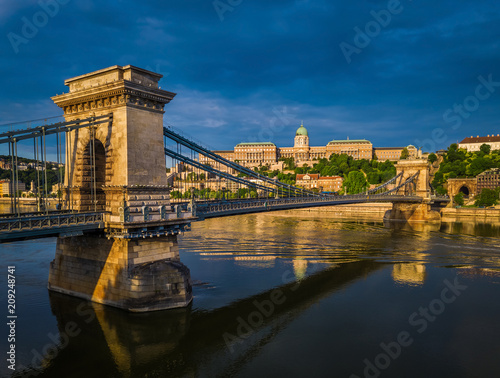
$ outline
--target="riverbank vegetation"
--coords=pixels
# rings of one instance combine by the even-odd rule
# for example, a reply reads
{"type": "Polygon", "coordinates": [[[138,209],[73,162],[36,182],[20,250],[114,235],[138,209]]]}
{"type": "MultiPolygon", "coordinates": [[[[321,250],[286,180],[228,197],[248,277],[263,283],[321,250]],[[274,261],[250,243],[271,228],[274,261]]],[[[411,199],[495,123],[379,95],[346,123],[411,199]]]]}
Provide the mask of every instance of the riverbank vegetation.
{"type": "Polygon", "coordinates": [[[475,206],[484,207],[488,207],[496,205],[499,203],[500,189],[500,187],[494,190],[485,188],[486,189],[482,189],[481,193],[475,198],[475,206]]]}
{"type": "MultiPolygon", "coordinates": [[[[18,157],[16,162],[24,168],[18,170],[19,182],[24,183],[26,186],[27,190],[29,190],[31,182],[37,183],[39,178],[41,182],[43,182],[45,175],[41,170],[38,170],[38,176],[35,167],[37,163],[39,168],[42,166],[40,161],[36,162],[34,159],[18,157]]],[[[50,192],[52,185],[58,184],[60,176],[62,182],[64,179],[64,167],[57,168],[56,163],[46,162],[47,178],[47,185],[50,192]]],[[[4,169],[0,168],[0,180],[11,180],[12,172],[10,169],[4,169]]],[[[10,156],[4,155],[0,155],[0,159],[10,163],[10,156]]]]}
{"type": "Polygon", "coordinates": [[[451,144],[445,154],[437,172],[435,174],[432,184],[438,194],[448,194],[444,188],[444,184],[448,179],[459,178],[474,177],[487,170],[493,168],[500,168],[500,150],[491,151],[491,146],[484,144],[481,146],[479,151],[473,152],[468,152],[464,149],[459,149],[457,144],[451,144]]]}
{"type": "MultiPolygon", "coordinates": [[[[31,167],[27,169],[18,171],[19,182],[24,183],[27,189],[28,190],[32,181],[36,184],[38,181],[37,175],[37,171],[31,167]]],[[[52,170],[48,165],[47,172],[47,182],[49,190],[52,190],[52,186],[59,182],[59,174],[57,170],[52,170]]],[[[11,180],[11,170],[0,169],[0,180],[11,180]]],[[[42,181],[45,177],[43,172],[39,171],[40,180],[42,181]]],[[[61,181],[64,180],[64,169],[61,169],[60,176],[61,174],[61,181]]]]}

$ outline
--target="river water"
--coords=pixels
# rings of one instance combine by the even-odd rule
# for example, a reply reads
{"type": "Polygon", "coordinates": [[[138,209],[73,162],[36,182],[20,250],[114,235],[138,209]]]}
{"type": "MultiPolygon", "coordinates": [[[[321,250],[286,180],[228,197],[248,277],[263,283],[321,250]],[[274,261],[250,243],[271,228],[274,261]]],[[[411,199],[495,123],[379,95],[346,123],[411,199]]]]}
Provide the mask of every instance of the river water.
{"type": "MultiPolygon", "coordinates": [[[[500,370],[500,225],[488,223],[448,222],[439,227],[387,225],[377,222],[345,221],[327,216],[318,218],[305,213],[278,212],[213,219],[193,224],[192,230],[179,238],[181,259],[191,270],[194,300],[190,308],[144,314],[131,314],[112,308],[49,292],[46,287],[50,261],[55,257],[55,238],[0,245],[1,282],[6,282],[7,266],[15,265],[17,283],[16,374],[6,368],[7,328],[2,331],[2,376],[73,377],[471,377],[499,377],[500,370]]],[[[0,301],[7,307],[6,290],[2,289],[0,301]]]]}

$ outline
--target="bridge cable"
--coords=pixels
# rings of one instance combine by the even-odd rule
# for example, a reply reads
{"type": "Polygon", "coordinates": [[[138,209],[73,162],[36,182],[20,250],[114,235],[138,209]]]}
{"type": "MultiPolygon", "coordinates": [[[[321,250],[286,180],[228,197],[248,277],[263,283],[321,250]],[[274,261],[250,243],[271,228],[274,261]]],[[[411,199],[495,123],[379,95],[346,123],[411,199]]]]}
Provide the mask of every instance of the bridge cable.
{"type": "Polygon", "coordinates": [[[9,145],[9,152],[11,163],[11,182],[7,185],[9,185],[9,191],[11,198],[11,212],[14,213],[16,212],[15,206],[14,189],[15,175],[14,171],[15,167],[14,156],[14,143],[12,139],[9,145]]]}
{"type": "MultiPolygon", "coordinates": [[[[293,186],[289,184],[281,183],[280,181],[276,181],[269,178],[253,171],[252,170],[235,163],[218,155],[178,134],[166,127],[164,127],[164,135],[168,137],[173,140],[177,141],[182,144],[189,148],[193,149],[202,154],[208,157],[213,160],[235,169],[235,170],[240,172],[245,173],[253,177],[272,184],[273,185],[280,186],[288,190],[292,189],[303,193],[304,189],[293,186]]],[[[314,192],[308,191],[307,190],[307,194],[314,196],[321,196],[314,192]]]]}
{"type": "Polygon", "coordinates": [[[95,154],[95,142],[92,128],[93,127],[89,126],[90,141],[89,142],[89,154],[90,176],[90,183],[89,183],[91,195],[91,207],[93,203],[95,206],[95,189],[94,191],[95,185],[94,186],[95,180],[95,160],[94,162],[95,154]]]}
{"type": "Polygon", "coordinates": [[[251,184],[251,186],[262,190],[265,192],[271,192],[273,188],[266,187],[260,184],[256,183],[249,183],[248,181],[238,177],[236,177],[228,173],[212,168],[205,167],[204,165],[196,161],[191,160],[190,158],[182,155],[177,155],[176,153],[165,148],[165,153],[170,156],[177,158],[186,164],[192,165],[196,167],[198,166],[207,170],[207,171],[225,179],[236,182],[240,182],[247,185],[251,184]]]}
{"type": "Polygon", "coordinates": [[[46,214],[48,214],[48,205],[47,200],[48,194],[48,190],[47,169],[47,157],[46,152],[47,148],[46,143],[46,139],[45,128],[42,128],[43,132],[43,151],[44,171],[44,195],[45,199],[44,204],[46,214]]]}
{"type": "Polygon", "coordinates": [[[20,215],[20,199],[18,198],[19,190],[19,175],[18,156],[18,144],[16,139],[15,141],[15,162],[16,166],[15,173],[16,171],[15,178],[15,200],[17,203],[17,213],[19,217],[20,215]]]}

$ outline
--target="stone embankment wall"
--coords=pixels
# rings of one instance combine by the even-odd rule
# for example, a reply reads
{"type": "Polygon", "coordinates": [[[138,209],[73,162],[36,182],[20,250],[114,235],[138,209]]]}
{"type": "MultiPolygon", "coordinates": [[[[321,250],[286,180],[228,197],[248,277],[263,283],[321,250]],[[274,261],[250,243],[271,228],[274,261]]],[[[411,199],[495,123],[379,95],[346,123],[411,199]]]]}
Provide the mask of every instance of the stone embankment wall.
{"type": "Polygon", "coordinates": [[[293,213],[304,215],[311,214],[311,216],[337,216],[343,218],[367,218],[371,220],[378,220],[382,221],[387,211],[392,209],[392,203],[363,203],[365,204],[342,205],[307,208],[293,210],[293,213]]]}
{"type": "Polygon", "coordinates": [[[444,218],[452,218],[463,217],[479,219],[487,219],[500,221],[500,209],[498,208],[493,209],[467,208],[446,208],[441,210],[441,216],[444,218]]]}

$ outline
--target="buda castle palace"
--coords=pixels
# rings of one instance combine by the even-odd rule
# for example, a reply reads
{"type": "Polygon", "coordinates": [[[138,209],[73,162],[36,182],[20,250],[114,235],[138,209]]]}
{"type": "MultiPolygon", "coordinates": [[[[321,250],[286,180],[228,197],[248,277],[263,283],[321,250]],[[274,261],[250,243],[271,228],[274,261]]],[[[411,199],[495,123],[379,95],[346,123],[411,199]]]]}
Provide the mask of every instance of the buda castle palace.
{"type": "MultiPolygon", "coordinates": [[[[372,143],[366,139],[340,140],[332,140],[325,146],[310,146],[309,141],[308,131],[302,124],[295,132],[294,147],[278,147],[272,142],[239,143],[233,150],[212,151],[223,157],[246,167],[269,166],[271,170],[278,169],[283,170],[283,158],[294,158],[295,165],[301,167],[305,164],[310,166],[321,159],[324,158],[328,159],[332,154],[345,154],[352,157],[357,160],[362,159],[370,160],[375,157],[380,161],[395,161],[399,160],[404,147],[373,147],[372,143]]],[[[421,156],[421,151],[411,145],[406,147],[408,150],[410,158],[415,158],[421,156]]],[[[210,159],[201,156],[201,162],[205,164],[213,163],[210,159]]]]}

